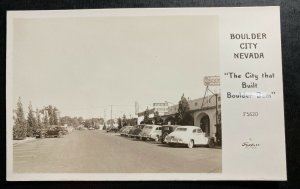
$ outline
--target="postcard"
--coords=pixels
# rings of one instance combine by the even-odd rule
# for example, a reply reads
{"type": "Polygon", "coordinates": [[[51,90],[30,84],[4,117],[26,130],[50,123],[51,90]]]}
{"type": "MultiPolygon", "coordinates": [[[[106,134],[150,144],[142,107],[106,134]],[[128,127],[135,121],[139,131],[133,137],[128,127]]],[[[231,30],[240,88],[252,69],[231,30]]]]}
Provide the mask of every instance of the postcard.
{"type": "Polygon", "coordinates": [[[280,23],[280,7],[233,7],[231,8],[156,8],[69,10],[7,11],[6,113],[7,117],[6,132],[7,140],[7,181],[45,181],[70,180],[74,181],[141,180],[287,180],[286,165],[281,48],[280,23]]]}

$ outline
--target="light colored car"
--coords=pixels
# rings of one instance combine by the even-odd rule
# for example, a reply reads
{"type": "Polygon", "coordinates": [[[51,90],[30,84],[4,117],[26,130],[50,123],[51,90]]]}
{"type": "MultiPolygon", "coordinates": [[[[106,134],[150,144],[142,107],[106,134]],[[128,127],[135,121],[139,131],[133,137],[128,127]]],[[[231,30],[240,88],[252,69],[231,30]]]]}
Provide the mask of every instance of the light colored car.
{"type": "Polygon", "coordinates": [[[139,135],[140,139],[146,141],[144,140],[152,139],[156,141],[157,142],[161,138],[162,132],[161,128],[163,128],[159,125],[146,125],[143,129],[139,135]]]}
{"type": "Polygon", "coordinates": [[[205,134],[201,129],[200,127],[192,126],[180,126],[176,128],[174,132],[171,133],[166,136],[165,141],[166,143],[172,146],[176,144],[188,145],[187,146],[188,148],[192,148],[196,145],[206,145],[209,147],[213,147],[214,145],[214,138],[205,136],[205,134]]]}
{"type": "Polygon", "coordinates": [[[120,135],[123,136],[127,136],[129,131],[131,131],[129,130],[133,128],[133,126],[125,126],[121,129],[123,130],[120,130],[120,135]]]}

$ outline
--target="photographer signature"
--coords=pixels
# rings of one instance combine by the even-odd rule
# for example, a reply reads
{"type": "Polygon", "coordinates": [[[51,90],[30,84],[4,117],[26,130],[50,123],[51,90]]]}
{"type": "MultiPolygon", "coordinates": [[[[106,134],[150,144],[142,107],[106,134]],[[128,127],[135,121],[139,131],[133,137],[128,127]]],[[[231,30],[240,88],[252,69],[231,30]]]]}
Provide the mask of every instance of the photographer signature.
{"type": "Polygon", "coordinates": [[[243,142],[241,146],[245,148],[246,149],[255,149],[259,147],[261,145],[258,143],[253,142],[251,138],[250,137],[247,141],[243,142]]]}

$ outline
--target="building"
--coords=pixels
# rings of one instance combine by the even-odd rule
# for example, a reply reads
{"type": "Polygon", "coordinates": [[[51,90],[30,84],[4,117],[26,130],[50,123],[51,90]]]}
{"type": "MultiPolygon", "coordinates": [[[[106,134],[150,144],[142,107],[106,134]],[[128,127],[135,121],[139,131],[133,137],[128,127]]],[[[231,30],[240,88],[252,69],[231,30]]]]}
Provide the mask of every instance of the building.
{"type": "MultiPolygon", "coordinates": [[[[140,112],[136,115],[138,115],[137,122],[139,125],[144,119],[144,115],[145,111],[141,112],[140,112]]],[[[151,118],[149,119],[154,118],[154,114],[155,110],[153,107],[152,109],[148,109],[149,113],[149,118],[151,118]]]]}
{"type": "MultiPolygon", "coordinates": [[[[216,137],[217,132],[221,133],[221,119],[220,115],[221,111],[221,101],[220,94],[216,94],[214,95],[209,95],[204,98],[200,98],[192,100],[188,100],[189,105],[190,109],[189,112],[193,120],[192,121],[194,126],[198,126],[205,132],[207,136],[216,137]]],[[[164,113],[160,115],[163,120],[164,124],[172,125],[176,124],[175,117],[178,110],[178,104],[170,106],[167,106],[167,110],[163,110],[161,109],[164,113]]],[[[138,124],[144,120],[144,111],[138,113],[138,124]]],[[[153,108],[149,110],[149,118],[153,120],[154,114],[157,109],[153,108]]],[[[162,107],[166,108],[165,103],[162,107]]],[[[159,105],[154,107],[160,107],[159,105]]]]}
{"type": "Polygon", "coordinates": [[[164,115],[168,112],[168,108],[169,106],[168,102],[163,102],[165,103],[153,103],[153,106],[154,112],[159,112],[157,113],[161,116],[164,115]]]}
{"type": "MultiPolygon", "coordinates": [[[[193,118],[193,120],[194,126],[198,126],[205,132],[207,136],[215,137],[216,135],[217,129],[221,129],[222,128],[217,128],[217,123],[220,123],[221,103],[221,99],[219,94],[215,94],[217,95],[211,95],[207,96],[204,98],[200,98],[188,101],[190,109],[189,112],[193,118]]],[[[177,113],[179,104],[171,106],[170,106],[167,113],[163,116],[162,117],[166,125],[167,124],[175,124],[175,114],[177,113]]]]}

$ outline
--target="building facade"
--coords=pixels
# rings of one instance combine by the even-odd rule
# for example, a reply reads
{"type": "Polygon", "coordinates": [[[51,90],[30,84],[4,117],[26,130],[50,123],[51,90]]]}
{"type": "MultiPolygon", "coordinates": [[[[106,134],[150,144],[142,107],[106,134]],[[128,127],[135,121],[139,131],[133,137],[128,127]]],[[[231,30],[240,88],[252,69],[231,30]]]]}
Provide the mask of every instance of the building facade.
{"type": "MultiPolygon", "coordinates": [[[[221,99],[219,94],[214,94],[216,95],[211,95],[207,96],[204,98],[200,98],[192,100],[188,100],[189,108],[190,108],[189,112],[193,119],[194,126],[198,126],[205,132],[207,136],[216,137],[217,130],[220,130],[218,131],[219,133],[221,128],[218,128],[221,122],[220,118],[221,108],[221,99]]],[[[168,112],[163,116],[162,117],[165,123],[168,124],[176,124],[175,121],[175,116],[178,111],[178,104],[168,107],[168,112]]]]}
{"type": "MultiPolygon", "coordinates": [[[[190,110],[188,112],[191,116],[193,120],[192,121],[194,126],[199,126],[206,134],[206,136],[214,137],[215,139],[220,138],[221,128],[221,98],[219,93],[214,95],[210,95],[205,97],[192,100],[188,100],[190,110]]],[[[179,104],[168,106],[168,103],[161,105],[165,109],[161,109],[160,117],[162,118],[165,125],[173,125],[177,124],[175,116],[178,111],[179,104]]],[[[157,108],[149,109],[149,118],[153,120],[154,114],[158,109],[157,108]]],[[[144,112],[140,112],[138,115],[138,125],[144,120],[144,112]]],[[[160,107],[156,105],[155,107],[160,107]]]]}

